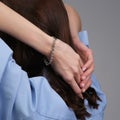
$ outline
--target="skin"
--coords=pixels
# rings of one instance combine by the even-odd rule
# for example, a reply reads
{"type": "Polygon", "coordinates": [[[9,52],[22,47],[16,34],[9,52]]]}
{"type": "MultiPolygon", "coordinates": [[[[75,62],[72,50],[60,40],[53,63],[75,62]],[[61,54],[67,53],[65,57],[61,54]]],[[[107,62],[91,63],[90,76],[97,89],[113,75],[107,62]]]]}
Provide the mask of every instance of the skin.
{"type": "MultiPolygon", "coordinates": [[[[6,32],[7,33],[15,37],[21,41],[27,44],[35,49],[46,56],[47,57],[48,57],[51,50],[51,47],[53,43],[54,38],[50,36],[45,33],[34,25],[18,14],[14,11],[9,8],[1,2],[0,3],[0,10],[2,14],[0,16],[0,31],[6,32]],[[44,46],[46,46],[46,49],[44,49],[44,46]],[[11,16],[12,14],[12,18],[11,16]],[[43,40],[44,38],[44,42],[43,40]]],[[[82,73],[85,77],[85,72],[81,72],[83,71],[81,69],[82,64],[81,59],[79,53],[76,53],[71,47],[60,40],[57,40],[56,42],[54,54],[54,60],[52,64],[53,67],[64,79],[72,88],[75,92],[77,94],[81,97],[82,97],[82,90],[80,86],[81,76],[82,73]],[[64,53],[66,53],[66,56],[64,56],[64,53]],[[69,60],[70,58],[70,62],[69,60]]],[[[84,49],[80,48],[81,46],[81,45],[78,47],[75,48],[78,48],[78,51],[82,50],[84,55],[85,54],[84,49]]],[[[75,40],[74,45],[76,45],[79,39],[72,39],[75,40]]],[[[91,66],[89,65],[87,65],[87,61],[85,65],[86,69],[87,69],[91,66]]],[[[83,88],[86,89],[87,89],[89,85],[89,84],[86,83],[86,87],[83,88]]],[[[73,35],[73,38],[75,38],[77,37],[74,37],[74,33],[73,35]]],[[[70,31],[73,33],[75,32],[70,31]]],[[[87,72],[86,75],[87,77],[87,72]]],[[[78,34],[78,31],[77,32],[78,34]]]]}
{"type": "Polygon", "coordinates": [[[91,78],[91,74],[93,73],[94,69],[94,60],[92,50],[84,45],[83,45],[82,41],[81,43],[79,39],[78,32],[80,32],[82,29],[82,25],[81,20],[79,15],[75,9],[69,5],[65,4],[66,9],[68,14],[69,20],[70,29],[71,33],[74,46],[76,50],[79,55],[80,56],[81,56],[83,61],[81,61],[81,64],[82,68],[81,66],[82,71],[80,84],[79,84],[82,89],[83,92],[90,86],[92,82],[90,78],[91,78]]]}

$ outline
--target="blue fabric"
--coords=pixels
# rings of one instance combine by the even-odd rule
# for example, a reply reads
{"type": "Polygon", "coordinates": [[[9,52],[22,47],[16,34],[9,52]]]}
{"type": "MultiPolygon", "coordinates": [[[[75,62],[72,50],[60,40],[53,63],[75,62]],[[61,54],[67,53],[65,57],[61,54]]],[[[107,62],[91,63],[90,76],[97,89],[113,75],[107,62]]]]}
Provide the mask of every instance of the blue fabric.
{"type": "MultiPolygon", "coordinates": [[[[28,78],[28,76],[26,72],[22,70],[20,66],[16,64],[15,60],[12,57],[13,52],[12,51],[1,38],[0,41],[0,120],[77,120],[74,113],[66,104],[63,100],[50,86],[48,82],[45,78],[41,76],[30,78],[28,78]]],[[[92,117],[86,120],[102,120],[103,118],[104,111],[106,104],[106,98],[99,85],[99,84],[94,75],[92,77],[93,82],[92,87],[94,87],[102,100],[102,102],[100,102],[100,106],[98,110],[90,109],[88,105],[86,100],[86,106],[88,110],[92,115],[92,117]]],[[[85,35],[81,33],[79,33],[81,41],[82,40],[83,40],[85,36],[85,35]]]]}

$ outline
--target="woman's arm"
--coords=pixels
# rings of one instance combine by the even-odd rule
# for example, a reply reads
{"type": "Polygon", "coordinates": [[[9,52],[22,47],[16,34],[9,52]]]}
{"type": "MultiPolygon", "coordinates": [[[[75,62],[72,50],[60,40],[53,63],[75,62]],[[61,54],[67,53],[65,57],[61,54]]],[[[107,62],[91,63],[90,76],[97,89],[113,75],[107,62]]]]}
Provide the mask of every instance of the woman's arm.
{"type": "Polygon", "coordinates": [[[83,87],[83,91],[84,91],[90,86],[91,82],[91,80],[90,79],[94,69],[94,61],[92,51],[91,49],[86,47],[80,40],[78,34],[82,29],[82,25],[80,17],[78,12],[73,8],[69,5],[65,4],[66,9],[68,14],[70,29],[71,33],[74,46],[77,52],[80,56],[81,57],[82,57],[84,64],[82,66],[83,71],[85,71],[82,76],[82,79],[85,81],[80,84],[83,85],[83,83],[85,87],[83,87]]]}
{"type": "MultiPolygon", "coordinates": [[[[0,3],[0,12],[2,13],[0,16],[0,30],[5,32],[13,36],[37,50],[41,53],[48,57],[51,50],[51,47],[53,43],[53,38],[49,36],[45,33],[32,24],[24,18],[5,5],[1,2],[0,3]]],[[[80,58],[78,54],[69,46],[63,42],[59,40],[56,41],[56,42],[54,54],[53,67],[63,78],[72,88],[80,97],[81,95],[81,90],[79,86],[81,69],[80,62],[80,58]],[[66,55],[63,54],[66,53],[66,55]]]]}
{"type": "MultiPolygon", "coordinates": [[[[78,36],[78,32],[82,30],[81,20],[79,14],[76,12],[77,11],[70,6],[69,5],[65,5],[68,13],[70,25],[71,35],[72,33],[73,42],[76,47],[76,49],[81,56],[81,53],[82,53],[84,54],[82,55],[89,56],[89,58],[87,58],[87,62],[88,61],[85,65],[86,68],[90,68],[86,71],[89,71],[86,73],[84,72],[87,76],[88,72],[91,73],[92,84],[91,86],[96,90],[97,94],[100,98],[102,101],[103,102],[99,102],[99,108],[96,110],[92,110],[88,108],[88,104],[86,103],[87,104],[86,107],[88,111],[92,114],[91,119],[93,119],[97,120],[98,118],[102,120],[104,117],[103,118],[104,114],[104,113],[106,106],[106,97],[104,93],[101,89],[100,85],[95,76],[95,75],[92,74],[92,72],[94,69],[93,70],[94,66],[94,63],[93,56],[90,49],[89,49],[82,44],[79,39],[80,36],[78,36]],[[86,54],[83,50],[83,52],[81,52],[82,49],[86,51],[86,54]],[[89,63],[91,63],[91,67],[86,67],[89,66],[89,63]],[[82,45],[83,47],[80,46],[82,45]]],[[[87,38],[85,38],[86,36],[87,35],[82,33],[84,32],[80,33],[79,34],[82,34],[82,40],[85,41],[83,40],[87,38]]],[[[91,81],[84,83],[86,85],[84,89],[88,89],[86,88],[90,85],[89,82],[91,81]],[[88,83],[87,85],[86,83],[88,83]]]]}
{"type": "Polygon", "coordinates": [[[11,9],[5,5],[1,2],[0,3],[0,13],[1,11],[0,18],[0,31],[6,32],[7,33],[15,37],[21,41],[27,44],[36,49],[40,52],[46,56],[48,55],[50,50],[51,50],[52,42],[53,42],[53,38],[49,36],[42,31],[31,23],[32,22],[27,21],[24,17],[21,16],[11,9]],[[46,49],[44,49],[44,46],[46,46],[46,49]],[[44,42],[43,40],[44,38],[44,42]],[[42,43],[41,41],[42,39],[42,43]]]}
{"type": "MultiPolygon", "coordinates": [[[[66,8],[69,20],[70,30],[72,37],[72,39],[76,39],[77,36],[78,38],[78,31],[79,33],[82,29],[82,26],[81,19],[78,12],[71,6],[67,4],[65,4],[65,8],[66,8]]],[[[73,42],[74,42],[74,41],[73,40],[73,42]]]]}

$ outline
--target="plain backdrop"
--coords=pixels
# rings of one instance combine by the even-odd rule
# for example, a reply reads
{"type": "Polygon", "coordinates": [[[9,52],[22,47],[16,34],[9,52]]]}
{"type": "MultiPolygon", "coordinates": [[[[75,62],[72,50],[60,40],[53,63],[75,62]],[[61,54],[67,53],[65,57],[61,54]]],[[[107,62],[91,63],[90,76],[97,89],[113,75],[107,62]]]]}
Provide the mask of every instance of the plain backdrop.
{"type": "Polygon", "coordinates": [[[120,0],[63,0],[73,6],[79,13],[81,17],[83,26],[83,29],[87,30],[89,35],[90,46],[92,49],[94,54],[95,62],[95,73],[97,77],[101,84],[102,88],[106,94],[107,98],[107,106],[104,120],[120,120],[120,109],[119,111],[120,105],[120,0]]]}

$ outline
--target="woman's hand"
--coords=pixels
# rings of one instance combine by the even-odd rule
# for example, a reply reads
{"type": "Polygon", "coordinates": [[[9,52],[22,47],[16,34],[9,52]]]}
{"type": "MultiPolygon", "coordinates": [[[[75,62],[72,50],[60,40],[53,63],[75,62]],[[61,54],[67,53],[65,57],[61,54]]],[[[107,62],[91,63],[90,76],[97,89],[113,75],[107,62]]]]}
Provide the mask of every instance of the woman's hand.
{"type": "Polygon", "coordinates": [[[82,81],[80,84],[80,85],[82,88],[83,93],[91,84],[92,83],[91,80],[91,76],[94,70],[94,60],[92,50],[84,45],[81,41],[80,43],[79,37],[77,37],[73,39],[73,43],[76,51],[80,56],[82,58],[83,62],[82,68],[83,74],[81,75],[82,81]]]}
{"type": "Polygon", "coordinates": [[[59,40],[56,41],[56,42],[54,54],[54,58],[53,61],[52,66],[58,74],[60,74],[66,82],[70,85],[77,95],[78,95],[82,98],[83,98],[82,95],[82,91],[79,85],[81,81],[81,76],[82,72],[81,65],[81,61],[80,57],[70,46],[59,40]]]}
{"type": "Polygon", "coordinates": [[[80,84],[81,88],[82,86],[82,91],[85,91],[91,84],[91,75],[94,70],[94,62],[93,55],[91,49],[87,48],[82,42],[80,42],[78,34],[80,30],[81,31],[82,30],[82,26],[80,17],[78,12],[72,7],[66,4],[65,5],[68,15],[70,28],[70,30],[71,34],[74,46],[74,47],[76,51],[82,59],[83,61],[82,69],[83,71],[82,78],[82,82],[80,84]]]}

